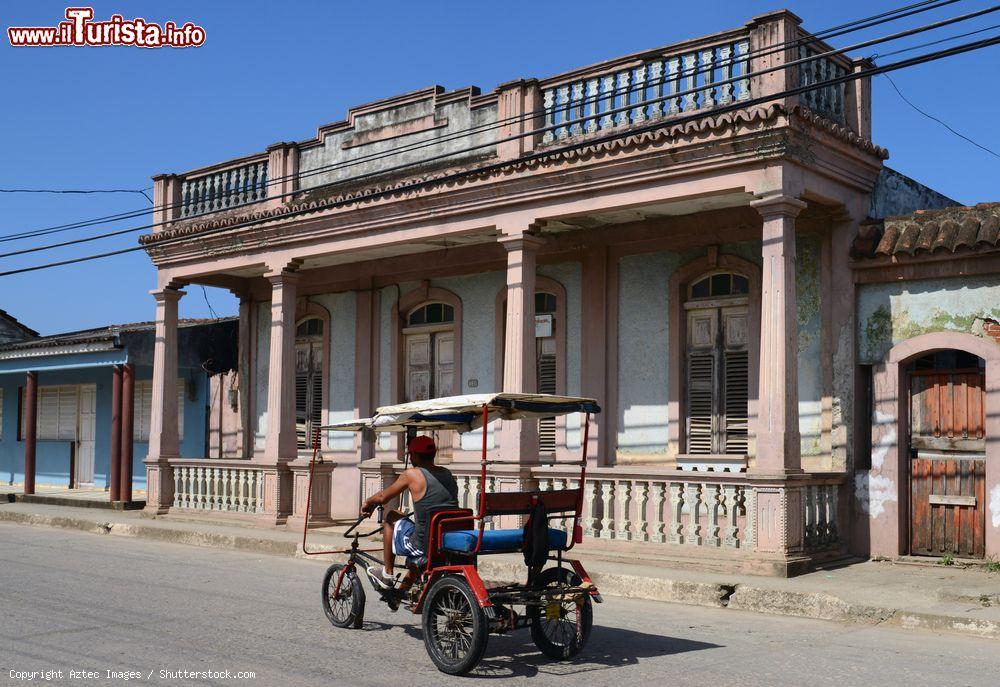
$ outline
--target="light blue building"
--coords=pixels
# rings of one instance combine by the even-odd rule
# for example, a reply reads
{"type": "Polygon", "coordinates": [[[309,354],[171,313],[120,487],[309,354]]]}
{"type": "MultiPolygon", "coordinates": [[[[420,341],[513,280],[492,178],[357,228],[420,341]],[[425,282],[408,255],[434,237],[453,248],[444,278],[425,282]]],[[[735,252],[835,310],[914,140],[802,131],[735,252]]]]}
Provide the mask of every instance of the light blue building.
{"type": "MultiPolygon", "coordinates": [[[[11,485],[24,482],[25,458],[24,396],[29,371],[37,374],[37,432],[35,477],[37,485],[109,486],[110,471],[114,366],[133,365],[133,489],[145,490],[146,472],[142,463],[147,454],[151,408],[154,323],[120,325],[41,337],[3,312],[5,335],[0,341],[0,483],[11,485]]],[[[209,389],[209,376],[235,368],[237,327],[235,319],[214,320],[182,320],[179,324],[179,358],[178,377],[180,449],[183,458],[207,457],[209,389]]]]}

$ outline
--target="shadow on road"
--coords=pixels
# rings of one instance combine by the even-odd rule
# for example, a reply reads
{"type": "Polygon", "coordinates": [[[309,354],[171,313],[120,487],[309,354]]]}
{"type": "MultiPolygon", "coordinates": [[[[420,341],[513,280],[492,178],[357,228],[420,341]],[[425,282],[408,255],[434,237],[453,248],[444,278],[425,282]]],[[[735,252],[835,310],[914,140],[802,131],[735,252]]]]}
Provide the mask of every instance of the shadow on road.
{"type": "MultiPolygon", "coordinates": [[[[594,626],[587,645],[581,653],[569,661],[561,662],[553,661],[541,654],[530,638],[530,634],[526,629],[502,636],[491,635],[486,654],[478,667],[468,677],[492,678],[531,677],[539,673],[571,675],[634,665],[641,659],[723,647],[722,645],[618,628],[594,626]]],[[[406,634],[423,642],[423,635],[420,626],[407,625],[402,628],[406,634]]]]}

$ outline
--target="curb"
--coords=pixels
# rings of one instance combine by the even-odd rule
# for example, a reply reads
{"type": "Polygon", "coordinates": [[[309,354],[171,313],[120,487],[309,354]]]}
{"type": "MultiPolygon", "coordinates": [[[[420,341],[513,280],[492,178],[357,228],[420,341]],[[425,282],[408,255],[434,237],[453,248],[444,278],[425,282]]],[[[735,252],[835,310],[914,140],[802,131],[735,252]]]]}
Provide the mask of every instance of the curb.
{"type": "MultiPolygon", "coordinates": [[[[1000,623],[990,620],[912,612],[899,609],[854,604],[824,593],[796,592],[737,584],[686,581],[630,575],[597,572],[591,576],[603,594],[620,597],[707,607],[733,609],[755,613],[807,618],[847,623],[894,626],[903,629],[919,629],[1000,640],[1000,623]]],[[[306,556],[301,549],[301,543],[248,536],[193,531],[128,523],[97,522],[78,518],[5,511],[0,508],[0,522],[73,530],[91,533],[298,558],[334,561],[341,559],[339,555],[306,556]]],[[[488,560],[479,565],[485,579],[512,580],[522,577],[523,567],[511,562],[488,560]]]]}

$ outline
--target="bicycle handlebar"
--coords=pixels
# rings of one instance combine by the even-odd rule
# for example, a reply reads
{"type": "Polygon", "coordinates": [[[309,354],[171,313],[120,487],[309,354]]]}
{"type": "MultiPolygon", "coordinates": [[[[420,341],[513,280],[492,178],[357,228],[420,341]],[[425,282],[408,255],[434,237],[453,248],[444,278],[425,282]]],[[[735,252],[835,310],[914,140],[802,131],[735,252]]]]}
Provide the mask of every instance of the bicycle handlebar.
{"type": "MultiPolygon", "coordinates": [[[[351,538],[352,536],[361,538],[375,535],[383,529],[381,524],[375,529],[369,532],[361,533],[360,532],[352,534],[354,531],[362,522],[370,517],[369,515],[361,515],[355,523],[344,532],[344,536],[347,538],[351,538]]],[[[382,507],[380,505],[377,510],[381,511],[382,507]]]]}

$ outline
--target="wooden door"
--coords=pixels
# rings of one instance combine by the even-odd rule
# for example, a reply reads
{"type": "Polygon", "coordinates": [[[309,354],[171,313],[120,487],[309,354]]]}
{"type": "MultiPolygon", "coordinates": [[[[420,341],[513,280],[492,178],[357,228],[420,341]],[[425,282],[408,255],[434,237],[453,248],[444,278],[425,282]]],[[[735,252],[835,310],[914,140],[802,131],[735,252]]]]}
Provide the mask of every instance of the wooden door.
{"type": "Polygon", "coordinates": [[[431,333],[409,334],[405,336],[405,368],[406,372],[405,381],[405,402],[425,400],[431,397],[431,378],[432,373],[431,356],[431,333]]]}
{"type": "Polygon", "coordinates": [[[911,553],[921,555],[971,557],[980,558],[985,555],[985,420],[984,373],[977,369],[929,370],[912,372],[910,378],[910,511],[911,553]]]}
{"type": "Polygon", "coordinates": [[[76,486],[85,485],[91,485],[94,481],[95,443],[96,431],[96,385],[90,384],[80,386],[80,392],[78,410],[78,436],[76,456],[76,468],[75,482],[76,486]]]}
{"type": "Polygon", "coordinates": [[[434,384],[431,392],[434,397],[442,397],[454,395],[455,350],[454,345],[454,333],[450,331],[437,332],[433,337],[434,357],[434,384]]]}

